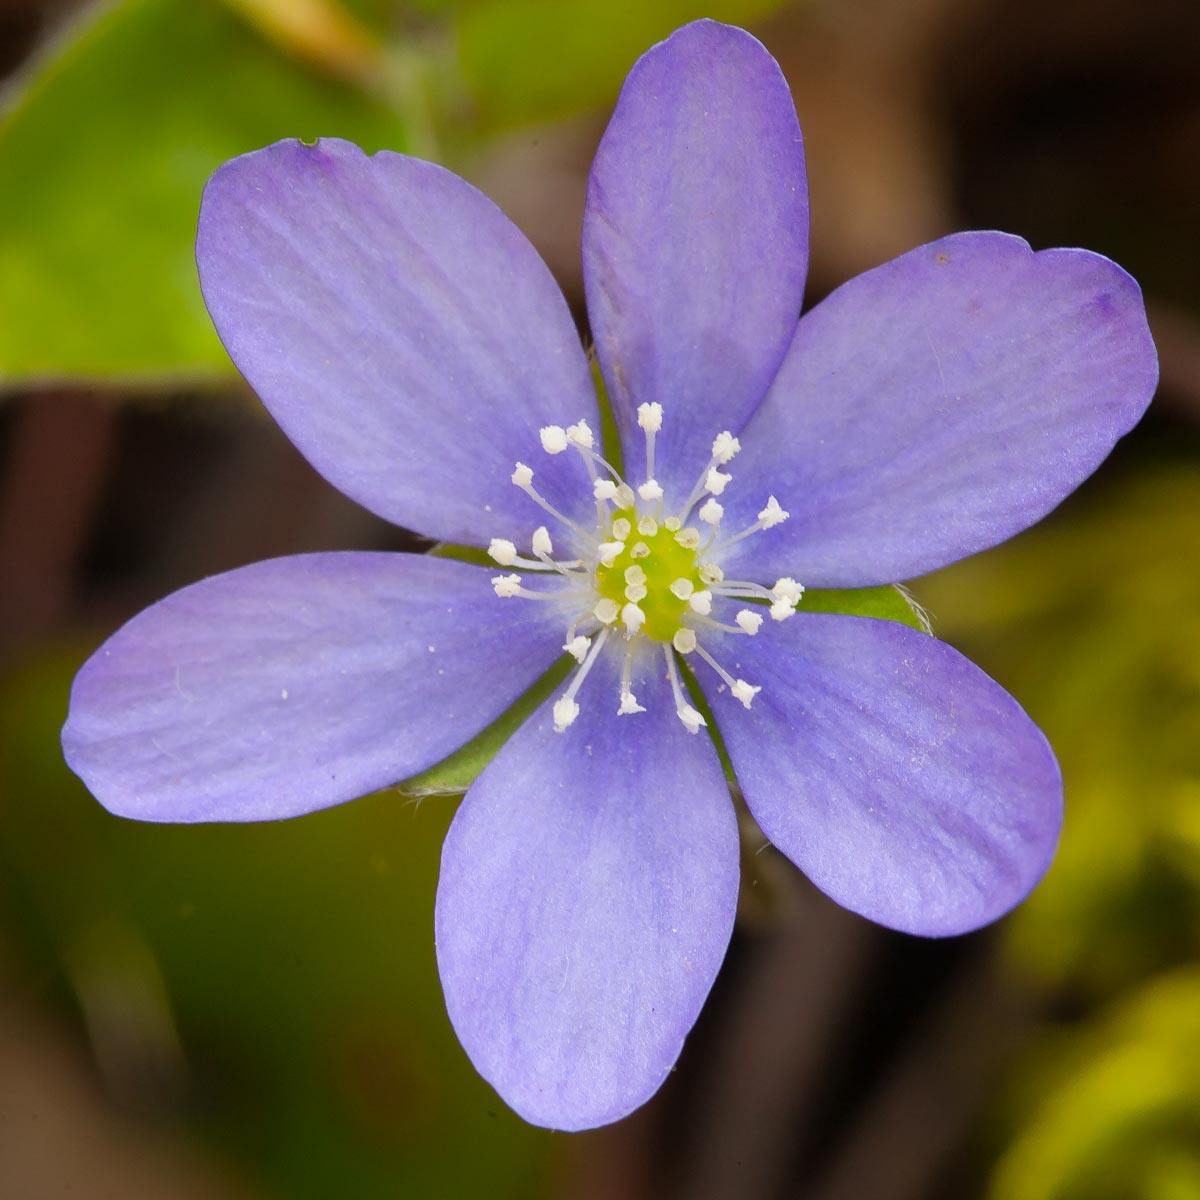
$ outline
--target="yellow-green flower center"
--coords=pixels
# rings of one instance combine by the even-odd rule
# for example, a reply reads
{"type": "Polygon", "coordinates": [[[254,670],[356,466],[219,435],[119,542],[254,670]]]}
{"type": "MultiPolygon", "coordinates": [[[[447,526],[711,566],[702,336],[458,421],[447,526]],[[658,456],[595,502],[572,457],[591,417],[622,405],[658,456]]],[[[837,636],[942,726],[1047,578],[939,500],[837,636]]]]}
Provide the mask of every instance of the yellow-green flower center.
{"type": "Polygon", "coordinates": [[[669,643],[680,629],[692,595],[705,589],[697,547],[700,538],[695,528],[681,529],[679,520],[670,519],[660,524],[654,518],[638,515],[635,509],[627,508],[614,511],[607,532],[610,547],[622,543],[622,547],[596,565],[595,585],[598,596],[612,601],[620,611],[633,602],[645,616],[639,632],[656,641],[669,643]]]}

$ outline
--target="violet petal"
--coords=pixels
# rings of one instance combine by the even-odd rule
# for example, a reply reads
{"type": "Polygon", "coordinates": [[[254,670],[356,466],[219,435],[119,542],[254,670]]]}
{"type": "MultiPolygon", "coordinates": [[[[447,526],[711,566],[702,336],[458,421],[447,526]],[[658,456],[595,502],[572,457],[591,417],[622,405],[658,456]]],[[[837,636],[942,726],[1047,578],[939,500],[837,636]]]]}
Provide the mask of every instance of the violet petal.
{"type": "Polygon", "coordinates": [[[845,284],[802,318],[794,343],[766,400],[742,435],[743,451],[731,469],[739,475],[727,492],[726,527],[732,530],[751,523],[769,492],[792,514],[786,524],[738,544],[725,563],[727,571],[766,580],[788,574],[813,587],[858,587],[911,578],[998,543],[1040,519],[1089,476],[1143,413],[1157,385],[1157,362],[1137,284],[1113,262],[1083,250],[1057,249],[1034,254],[1023,240],[998,232],[958,234],[912,251],[845,284]]]}
{"type": "Polygon", "coordinates": [[[714,685],[710,673],[698,668],[747,803],[765,835],[823,891],[849,909],[894,929],[930,936],[959,934],[989,923],[1017,904],[1044,875],[1055,849],[1062,818],[1061,777],[1053,754],[1041,732],[1008,693],[950,646],[902,624],[866,618],[802,613],[751,638],[727,637],[719,645],[728,671],[762,688],[747,711],[714,685]]]}
{"type": "Polygon", "coordinates": [[[713,982],[731,934],[738,887],[738,832],[723,773],[710,738],[686,734],[658,668],[634,687],[647,712],[617,717],[617,680],[611,665],[600,661],[579,693],[580,716],[562,735],[552,731],[551,700],[533,715],[478,778],[455,816],[444,846],[436,909],[437,959],[451,1020],[474,1065],[511,1107],[531,1123],[572,1131],[612,1122],[639,1106],[663,1084],[713,982]]]}
{"type": "Polygon", "coordinates": [[[445,757],[493,721],[554,662],[560,651],[562,624],[550,605],[498,601],[485,570],[453,561],[408,554],[326,553],[267,560],[186,587],[134,617],[91,657],[76,677],[63,738],[66,761],[107,809],[121,816],[164,822],[249,821],[288,817],[335,805],[412,775],[445,757]]]}
{"type": "Polygon", "coordinates": [[[789,89],[774,59],[756,39],[742,30],[706,20],[687,25],[638,59],[627,79],[592,168],[584,220],[583,251],[588,306],[597,352],[623,440],[627,473],[635,485],[644,479],[644,442],[635,420],[637,404],[659,401],[666,411],[658,443],[656,476],[678,503],[684,499],[707,462],[713,437],[726,428],[736,432],[765,394],[791,339],[799,313],[807,264],[808,206],[802,139],[789,89]]]}
{"type": "Polygon", "coordinates": [[[233,360],[292,441],[324,476],[347,495],[391,521],[440,539],[485,546],[491,536],[513,537],[540,522],[537,511],[509,480],[515,461],[530,461],[546,496],[560,507],[590,511],[586,474],[575,453],[549,461],[538,446],[538,426],[587,420],[600,429],[587,363],[564,298],[546,266],[520,231],[482,193],[440,166],[384,150],[370,158],[350,142],[322,138],[315,146],[287,140],[233,160],[215,172],[204,193],[196,243],[204,301],[233,360]]]}

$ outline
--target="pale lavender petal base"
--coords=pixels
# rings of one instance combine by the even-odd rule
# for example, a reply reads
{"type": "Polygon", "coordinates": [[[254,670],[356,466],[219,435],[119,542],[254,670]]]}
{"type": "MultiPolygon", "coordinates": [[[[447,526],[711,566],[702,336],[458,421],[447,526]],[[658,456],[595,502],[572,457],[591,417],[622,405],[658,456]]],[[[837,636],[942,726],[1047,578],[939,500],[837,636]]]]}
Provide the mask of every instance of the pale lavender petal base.
{"type": "Polygon", "coordinates": [[[454,819],[444,847],[436,910],[437,957],[451,1021],[473,1063],[509,1106],[531,1123],[568,1131],[597,1126],[621,1118],[653,1095],[670,1071],[716,975],[731,933],[738,889],[738,829],[722,770],[710,738],[688,736],[677,718],[660,669],[635,688],[648,713],[618,718],[616,680],[612,668],[599,663],[580,695],[581,715],[562,735],[552,732],[550,702],[531,717],[474,784],[454,819]]]}
{"type": "Polygon", "coordinates": [[[745,31],[706,20],[687,25],[642,56],[631,71],[592,168],[584,220],[583,251],[588,307],[596,349],[622,437],[630,483],[644,481],[644,440],[636,424],[637,404],[659,401],[666,412],[655,473],[675,503],[681,503],[708,461],[712,439],[724,429],[738,430],[765,394],[796,327],[807,267],[808,201],[802,138],[790,92],[776,62],[759,42],[745,31]]]}
{"type": "Polygon", "coordinates": [[[552,664],[560,652],[562,625],[547,603],[502,602],[493,593],[485,570],[453,561],[403,554],[329,553],[269,560],[191,585],[137,615],[95,652],[76,677],[63,738],[65,758],[101,803],[119,816],[162,822],[253,821],[294,816],[346,801],[414,774],[445,757],[493,721],[552,664]]]}
{"type": "Polygon", "coordinates": [[[721,648],[728,670],[763,688],[748,711],[708,685],[710,677],[701,675],[747,804],[767,837],[837,903],[884,925],[914,934],[937,936],[964,933],[994,920],[1022,900],[1048,869],[1062,820],[1062,787],[1057,763],[1043,735],[1008,693],[947,644],[898,623],[846,616],[802,613],[751,638],[726,638],[721,648]]]}
{"type": "Polygon", "coordinates": [[[206,305],[232,359],[294,444],[335,487],[385,518],[438,539],[485,545],[493,535],[517,540],[541,522],[541,513],[509,481],[516,460],[528,460],[538,474],[537,484],[560,509],[590,511],[587,477],[575,453],[549,461],[539,448],[538,426],[586,419],[599,429],[595,396],[585,356],[565,301],[551,274],[525,237],[483,193],[440,166],[384,150],[370,158],[350,142],[323,138],[313,146],[290,140],[232,160],[215,173],[204,192],[195,251],[206,305]]]}
{"type": "Polygon", "coordinates": [[[738,482],[725,493],[727,528],[750,524],[770,491],[792,515],[787,524],[739,544],[724,565],[728,571],[766,580],[789,574],[809,586],[856,587],[908,579],[1000,542],[1041,518],[1090,475],[1146,409],[1157,383],[1157,361],[1137,283],[1110,260],[1082,250],[1031,251],[1025,242],[1008,234],[962,233],[914,250],[843,285],[804,317],[772,390],[742,435],[743,451],[732,467],[738,482]]]}

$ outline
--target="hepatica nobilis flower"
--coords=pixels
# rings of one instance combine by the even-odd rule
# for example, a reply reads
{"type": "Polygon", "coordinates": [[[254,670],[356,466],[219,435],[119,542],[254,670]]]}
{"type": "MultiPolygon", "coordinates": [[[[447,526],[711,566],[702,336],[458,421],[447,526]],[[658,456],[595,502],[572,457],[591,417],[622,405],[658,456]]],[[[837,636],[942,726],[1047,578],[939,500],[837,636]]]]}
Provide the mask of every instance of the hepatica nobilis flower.
{"type": "Polygon", "coordinates": [[[191,585],[132,619],[79,672],[63,739],[68,761],[111,812],[156,822],[254,821],[306,814],[414,776],[480,734],[566,654],[577,660],[567,681],[526,719],[468,790],[445,840],[436,909],[436,952],[451,1022],[479,1072],[530,1122],[571,1130],[613,1121],[639,1105],[663,1083],[713,981],[730,938],[738,889],[739,830],[712,728],[717,726],[745,802],[768,838],[836,902],[891,928],[929,936],[961,933],[992,921],[1022,899],[1046,870],[1061,827],[1061,779],[1047,741],[1008,694],[946,644],[903,622],[820,611],[820,589],[862,589],[916,576],[999,542],[1041,518],[1094,470],[1149,403],[1158,370],[1137,284],[1108,259],[1076,249],[1033,252],[1022,239],[990,231],[948,236],[851,280],[800,319],[809,214],[801,134],[788,89],[773,58],[746,32],[703,20],[648,51],[631,71],[591,170],[582,241],[588,313],[622,456],[604,455],[597,390],[566,304],[548,270],[516,227],[475,188],[436,164],[333,140],[282,142],[226,163],[204,191],[196,251],[204,298],[229,354],[292,441],[329,482],[382,517],[446,542],[488,549],[497,566],[413,554],[321,553],[263,562],[191,585]]]}

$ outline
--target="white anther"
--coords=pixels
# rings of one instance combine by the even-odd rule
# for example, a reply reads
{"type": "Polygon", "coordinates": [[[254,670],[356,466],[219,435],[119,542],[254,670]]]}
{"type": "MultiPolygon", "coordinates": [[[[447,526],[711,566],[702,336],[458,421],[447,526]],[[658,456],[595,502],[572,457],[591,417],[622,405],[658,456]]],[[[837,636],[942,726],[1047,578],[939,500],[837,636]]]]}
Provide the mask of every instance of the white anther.
{"type": "Polygon", "coordinates": [[[620,483],[617,488],[616,499],[617,506],[622,509],[628,509],[633,507],[635,503],[635,497],[633,489],[627,483],[620,483]]]}
{"type": "Polygon", "coordinates": [[[757,634],[763,623],[763,618],[760,614],[749,609],[743,609],[738,611],[735,617],[736,624],[746,633],[750,635],[757,634]]]}
{"type": "Polygon", "coordinates": [[[779,600],[772,604],[769,609],[770,616],[777,621],[783,621],[795,614],[795,607],[793,603],[786,600],[779,600]]]}
{"type": "Polygon", "coordinates": [[[682,526],[681,520],[677,517],[667,517],[663,523],[666,529],[674,533],[679,531],[682,526]]]}
{"type": "Polygon", "coordinates": [[[553,550],[552,540],[546,526],[540,526],[533,532],[531,544],[534,555],[539,557],[551,555],[553,550]]]}
{"type": "Polygon", "coordinates": [[[712,445],[712,456],[718,464],[723,465],[729,462],[740,450],[740,441],[729,432],[726,431],[718,434],[712,445]]]}
{"type": "Polygon", "coordinates": [[[637,603],[645,599],[648,594],[648,588],[643,584],[628,584],[624,590],[624,594],[627,600],[637,603]]]}
{"type": "Polygon", "coordinates": [[[675,632],[672,639],[672,644],[676,650],[682,654],[688,654],[696,650],[697,640],[695,632],[691,628],[682,627],[675,632]]]}
{"type": "Polygon", "coordinates": [[[517,559],[517,551],[514,543],[505,539],[493,538],[489,544],[488,555],[500,565],[505,566],[511,566],[517,559]]]}
{"type": "Polygon", "coordinates": [[[689,733],[694,734],[698,733],[699,728],[707,725],[704,717],[690,705],[685,704],[677,708],[677,715],[689,733]]]}
{"type": "Polygon", "coordinates": [[[624,542],[629,538],[632,532],[632,526],[630,521],[624,518],[619,518],[613,521],[611,528],[611,534],[614,539],[624,542]]]}
{"type": "Polygon", "coordinates": [[[646,620],[646,614],[636,603],[630,602],[621,609],[621,619],[627,631],[630,635],[636,634],[646,620]]]}
{"type": "Polygon", "coordinates": [[[555,732],[562,733],[573,723],[578,716],[580,709],[578,704],[570,696],[563,696],[554,703],[552,711],[553,715],[553,725],[555,732]]]}
{"type": "Polygon", "coordinates": [[[606,567],[612,567],[615,558],[621,554],[625,547],[625,543],[621,541],[602,542],[597,549],[597,554],[600,564],[606,567]]]}
{"type": "Polygon", "coordinates": [[[714,527],[719,524],[724,514],[724,508],[716,499],[710,498],[699,509],[698,516],[700,520],[714,527]]]}
{"type": "Polygon", "coordinates": [[[684,548],[693,550],[699,547],[700,541],[700,535],[698,530],[690,526],[678,531],[675,535],[675,542],[684,548]]]}
{"type": "Polygon", "coordinates": [[[778,600],[787,601],[794,605],[798,604],[805,590],[804,586],[798,583],[795,579],[787,577],[778,578],[771,590],[772,595],[778,600]]]}
{"type": "Polygon", "coordinates": [[[652,479],[638,486],[637,491],[642,500],[647,502],[659,500],[663,497],[663,490],[656,480],[652,479]]]}
{"type": "Polygon", "coordinates": [[[638,541],[632,548],[630,552],[631,557],[637,559],[648,557],[651,551],[644,541],[638,541]]]}
{"type": "Polygon", "coordinates": [[[745,708],[749,709],[754,696],[763,689],[759,686],[754,686],[739,678],[731,688],[731,695],[743,704],[745,708]]]}
{"type": "Polygon", "coordinates": [[[637,413],[638,424],[644,430],[651,432],[658,432],[662,426],[662,406],[658,403],[644,403],[638,406],[637,413]]]}
{"type": "Polygon", "coordinates": [[[635,585],[644,584],[647,578],[646,574],[643,568],[635,564],[626,568],[624,572],[624,578],[626,583],[635,585]]]}
{"type": "Polygon", "coordinates": [[[616,484],[612,481],[607,479],[597,479],[593,485],[593,493],[595,498],[599,500],[612,500],[616,497],[618,489],[616,484]]]}
{"type": "Polygon", "coordinates": [[[593,609],[594,616],[605,625],[612,625],[616,621],[619,614],[619,608],[616,602],[610,598],[604,596],[596,604],[593,609]]]}
{"type": "Polygon", "coordinates": [[[658,525],[654,518],[647,516],[640,517],[637,527],[640,534],[647,537],[652,537],[658,533],[658,525]]]}
{"type": "Polygon", "coordinates": [[[705,590],[694,592],[689,598],[688,603],[691,610],[701,615],[707,616],[711,613],[712,605],[712,593],[705,590]]]}
{"type": "Polygon", "coordinates": [[[516,462],[514,471],[511,476],[511,481],[517,486],[523,489],[528,488],[531,484],[534,477],[534,471],[522,462],[516,462]]]}
{"type": "Polygon", "coordinates": [[[723,569],[715,563],[705,563],[699,569],[700,578],[706,583],[713,585],[719,584],[723,581],[725,577],[723,569]]]}
{"type": "Polygon", "coordinates": [[[721,495],[732,478],[732,475],[721,471],[715,467],[706,472],[704,488],[714,495],[721,495]]]}
{"type": "Polygon", "coordinates": [[[681,600],[687,600],[692,594],[694,590],[694,585],[688,578],[680,577],[672,582],[668,587],[671,593],[681,600]]]}
{"type": "Polygon", "coordinates": [[[592,640],[582,635],[578,635],[573,638],[562,646],[564,651],[572,655],[578,662],[583,663],[592,640]]]}
{"type": "Polygon", "coordinates": [[[520,593],[522,583],[521,578],[517,573],[492,577],[491,582],[497,596],[501,598],[508,598],[516,596],[520,593]]]}
{"type": "Polygon", "coordinates": [[[631,691],[626,689],[621,691],[620,696],[620,705],[618,711],[618,715],[630,715],[640,713],[647,711],[644,707],[639,705],[635,696],[631,691]]]}
{"type": "Polygon", "coordinates": [[[769,529],[782,523],[789,518],[790,514],[781,508],[773,494],[768,500],[766,507],[758,513],[758,519],[763,529],[769,529]]]}
{"type": "Polygon", "coordinates": [[[550,425],[539,429],[539,435],[543,449],[549,454],[556,455],[566,450],[568,446],[567,433],[562,427],[555,425],[550,425]]]}
{"type": "Polygon", "coordinates": [[[590,428],[585,420],[580,420],[579,422],[568,427],[565,435],[568,442],[585,449],[591,449],[594,445],[594,437],[590,428]]]}

